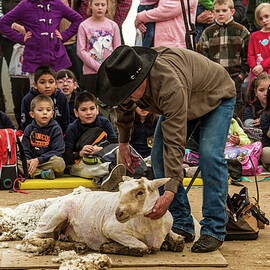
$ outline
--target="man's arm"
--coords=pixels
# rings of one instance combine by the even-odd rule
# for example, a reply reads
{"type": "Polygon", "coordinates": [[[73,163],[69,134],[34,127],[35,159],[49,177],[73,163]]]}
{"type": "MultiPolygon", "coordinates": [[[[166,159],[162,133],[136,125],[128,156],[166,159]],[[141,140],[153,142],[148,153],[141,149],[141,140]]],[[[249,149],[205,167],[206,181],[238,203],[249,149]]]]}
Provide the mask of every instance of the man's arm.
{"type": "Polygon", "coordinates": [[[116,11],[114,19],[114,20],[118,25],[120,29],[122,25],[126,18],[131,7],[132,1],[133,0],[118,0],[116,11]]]}

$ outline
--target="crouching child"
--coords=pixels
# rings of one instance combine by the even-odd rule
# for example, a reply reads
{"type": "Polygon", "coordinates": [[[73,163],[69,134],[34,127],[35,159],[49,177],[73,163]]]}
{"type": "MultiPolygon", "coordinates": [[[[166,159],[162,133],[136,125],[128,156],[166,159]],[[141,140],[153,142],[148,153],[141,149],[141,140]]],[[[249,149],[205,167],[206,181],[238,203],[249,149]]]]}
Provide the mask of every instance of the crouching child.
{"type": "Polygon", "coordinates": [[[64,159],[71,175],[89,178],[93,178],[95,183],[100,186],[104,190],[112,191],[118,188],[118,185],[126,171],[124,164],[118,164],[117,166],[116,157],[113,161],[104,162],[97,158],[97,154],[101,152],[106,146],[118,147],[118,139],[111,123],[107,118],[100,116],[95,96],[93,94],[86,92],[82,92],[77,95],[75,99],[75,105],[74,112],[77,118],[74,122],[70,124],[66,132],[65,141],[65,148],[64,159]]]}
{"type": "MultiPolygon", "coordinates": [[[[52,100],[49,96],[39,95],[32,99],[29,113],[33,120],[25,129],[22,144],[27,160],[29,176],[33,178],[55,179],[55,175],[62,175],[65,168],[65,164],[64,160],[61,156],[64,152],[65,148],[62,130],[58,123],[53,119],[54,113],[54,104],[52,100]]],[[[20,172],[23,172],[21,159],[18,160],[18,165],[20,172]]]]}

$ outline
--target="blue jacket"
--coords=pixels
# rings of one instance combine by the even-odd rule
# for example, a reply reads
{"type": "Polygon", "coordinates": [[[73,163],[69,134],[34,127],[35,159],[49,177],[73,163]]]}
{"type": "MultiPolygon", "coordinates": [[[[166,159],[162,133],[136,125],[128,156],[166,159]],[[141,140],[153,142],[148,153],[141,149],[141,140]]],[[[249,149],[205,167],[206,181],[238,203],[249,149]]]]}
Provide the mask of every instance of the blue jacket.
{"type": "Polygon", "coordinates": [[[22,0],[17,6],[1,18],[0,23],[0,32],[12,41],[25,45],[24,55],[22,69],[23,71],[33,73],[39,65],[49,65],[56,71],[71,66],[70,60],[64,47],[64,43],[77,33],[78,28],[83,18],[75,11],[66,5],[60,0],[45,0],[41,1],[37,0],[22,0]],[[20,22],[25,27],[26,31],[32,32],[32,36],[24,44],[24,35],[12,29],[11,26],[13,22],[20,22]],[[70,27],[62,32],[61,33],[63,41],[56,37],[55,30],[59,30],[59,25],[63,17],[72,22],[71,23],[70,27]]]}
{"type": "Polygon", "coordinates": [[[68,102],[70,115],[70,123],[71,123],[77,119],[74,113],[75,97],[77,96],[78,92],[72,92],[72,95],[70,101],[68,102]]]}
{"type": "Polygon", "coordinates": [[[64,158],[67,164],[70,164],[74,163],[74,160],[80,158],[76,148],[75,150],[75,147],[77,142],[81,135],[89,128],[96,127],[100,127],[101,129],[107,133],[107,140],[111,143],[117,143],[118,141],[117,136],[110,121],[106,118],[102,116],[98,115],[93,123],[89,124],[90,125],[81,124],[79,119],[77,119],[72,123],[69,126],[66,132],[65,141],[65,145],[66,149],[65,153],[64,158]]]}
{"type": "Polygon", "coordinates": [[[156,123],[156,121],[152,121],[148,116],[143,124],[140,120],[139,117],[136,117],[134,122],[134,126],[133,131],[131,136],[130,145],[134,147],[137,152],[144,158],[149,156],[151,153],[151,149],[153,148],[148,147],[148,144],[147,139],[153,137],[155,129],[156,123]]]}
{"type": "Polygon", "coordinates": [[[1,111],[0,112],[0,129],[4,129],[8,128],[15,129],[15,127],[13,123],[9,117],[8,115],[1,111]]]}
{"type": "Polygon", "coordinates": [[[53,156],[60,156],[64,153],[65,147],[62,131],[58,123],[54,120],[50,121],[47,126],[41,127],[37,124],[35,120],[33,120],[32,123],[27,126],[24,132],[23,141],[22,139],[22,144],[27,160],[35,158],[38,158],[40,164],[46,162],[53,156]]]}
{"type": "MultiPolygon", "coordinates": [[[[64,134],[66,130],[70,121],[69,106],[68,101],[65,95],[58,89],[57,88],[55,92],[51,97],[54,103],[55,119],[59,124],[62,129],[62,130],[64,134]]],[[[22,101],[21,108],[21,125],[23,130],[25,129],[27,125],[31,123],[32,119],[29,114],[30,110],[30,104],[33,98],[38,95],[40,94],[35,88],[31,88],[28,94],[25,95],[22,101]]]]}
{"type": "Polygon", "coordinates": [[[260,113],[262,112],[263,108],[260,102],[258,101],[260,100],[256,100],[253,104],[252,102],[253,109],[254,107],[254,113],[251,106],[252,105],[248,105],[245,109],[243,116],[243,119],[244,121],[248,119],[252,119],[254,120],[260,117],[260,113]]]}
{"type": "Polygon", "coordinates": [[[270,139],[267,135],[267,133],[270,127],[270,114],[268,110],[261,115],[260,122],[260,126],[262,130],[263,133],[261,141],[264,148],[265,147],[269,147],[270,145],[270,139]]]}

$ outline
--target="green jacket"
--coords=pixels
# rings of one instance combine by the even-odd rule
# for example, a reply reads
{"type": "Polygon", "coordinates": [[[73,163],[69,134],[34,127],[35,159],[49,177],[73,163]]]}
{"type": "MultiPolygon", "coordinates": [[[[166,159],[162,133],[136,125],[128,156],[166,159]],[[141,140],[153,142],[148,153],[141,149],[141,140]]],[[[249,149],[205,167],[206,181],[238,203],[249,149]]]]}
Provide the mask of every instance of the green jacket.
{"type": "Polygon", "coordinates": [[[210,10],[212,11],[213,9],[213,1],[211,0],[200,0],[198,1],[205,9],[210,10]]]}
{"type": "Polygon", "coordinates": [[[240,126],[236,120],[236,118],[235,120],[233,117],[232,122],[230,126],[229,134],[236,135],[237,132],[239,135],[240,142],[239,145],[246,145],[251,144],[251,142],[247,135],[244,131],[240,126]]]}

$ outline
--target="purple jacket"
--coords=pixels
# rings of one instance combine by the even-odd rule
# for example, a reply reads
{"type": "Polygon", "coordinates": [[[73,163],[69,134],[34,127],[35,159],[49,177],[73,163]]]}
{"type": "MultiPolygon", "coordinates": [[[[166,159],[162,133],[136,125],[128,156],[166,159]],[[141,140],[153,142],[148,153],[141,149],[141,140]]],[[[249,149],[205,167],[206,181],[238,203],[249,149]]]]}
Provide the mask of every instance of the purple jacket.
{"type": "Polygon", "coordinates": [[[24,35],[19,33],[11,28],[12,23],[19,22],[25,27],[26,31],[32,31],[32,36],[26,41],[25,46],[22,69],[23,71],[33,73],[38,66],[43,65],[49,65],[56,71],[71,66],[71,63],[65,49],[63,43],[71,38],[77,31],[82,18],[79,14],[67,6],[60,0],[45,0],[41,1],[35,0],[22,0],[16,7],[1,18],[0,23],[0,32],[8,38],[17,43],[24,44],[24,35]],[[59,30],[59,25],[62,18],[65,18],[72,22],[69,28],[62,32],[63,42],[55,36],[55,29],[59,30]]]}

